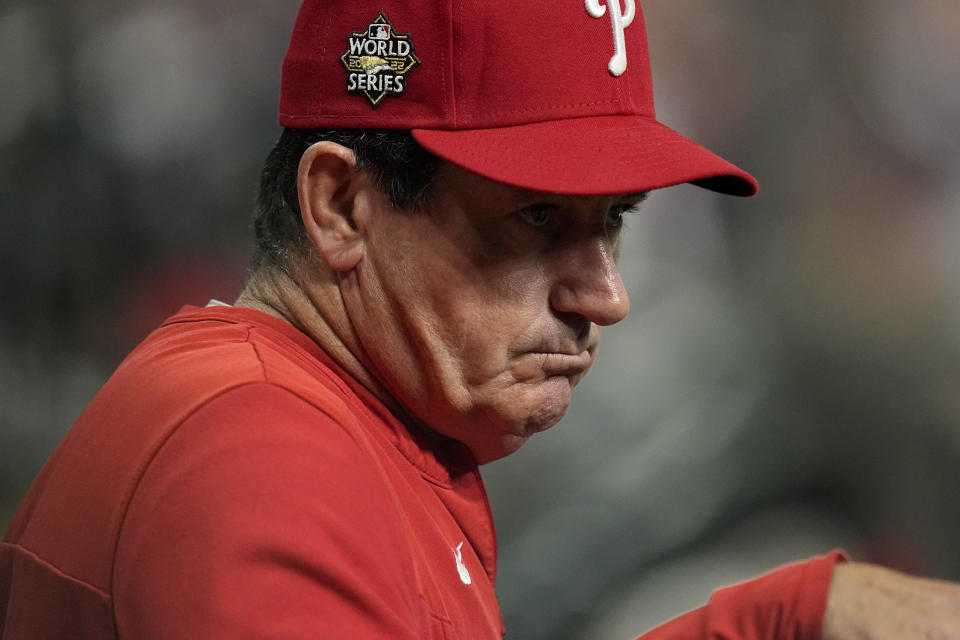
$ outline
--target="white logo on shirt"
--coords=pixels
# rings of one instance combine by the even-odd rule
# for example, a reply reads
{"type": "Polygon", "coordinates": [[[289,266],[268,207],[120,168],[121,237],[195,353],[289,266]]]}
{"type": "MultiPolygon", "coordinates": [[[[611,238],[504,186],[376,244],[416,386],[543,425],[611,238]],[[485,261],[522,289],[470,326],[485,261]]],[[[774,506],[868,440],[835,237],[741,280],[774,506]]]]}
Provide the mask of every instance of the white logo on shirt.
{"type": "Polygon", "coordinates": [[[614,76],[619,76],[626,70],[627,64],[624,35],[624,31],[632,22],[635,16],[636,9],[634,0],[625,0],[625,10],[621,14],[620,0],[607,0],[607,6],[602,6],[599,0],[585,0],[585,9],[592,18],[601,18],[609,7],[614,41],[614,54],[608,65],[609,72],[614,76]]]}
{"type": "Polygon", "coordinates": [[[459,576],[462,582],[467,585],[470,585],[472,581],[467,567],[463,564],[461,548],[465,542],[461,542],[453,551],[459,576]]]}

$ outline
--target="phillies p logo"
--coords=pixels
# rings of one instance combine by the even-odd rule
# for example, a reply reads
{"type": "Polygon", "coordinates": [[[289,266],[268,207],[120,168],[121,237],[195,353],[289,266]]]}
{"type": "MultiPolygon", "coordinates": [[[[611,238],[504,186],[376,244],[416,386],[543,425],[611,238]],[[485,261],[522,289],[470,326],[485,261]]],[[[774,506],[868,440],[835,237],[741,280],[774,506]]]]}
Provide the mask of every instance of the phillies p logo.
{"type": "Polygon", "coordinates": [[[585,9],[592,18],[601,18],[608,8],[613,32],[614,46],[614,54],[608,65],[609,72],[614,76],[619,76],[625,71],[627,64],[624,35],[624,31],[632,22],[635,16],[636,9],[634,0],[625,0],[625,8],[621,14],[620,0],[606,0],[607,6],[600,5],[601,0],[585,0],[585,9]]]}

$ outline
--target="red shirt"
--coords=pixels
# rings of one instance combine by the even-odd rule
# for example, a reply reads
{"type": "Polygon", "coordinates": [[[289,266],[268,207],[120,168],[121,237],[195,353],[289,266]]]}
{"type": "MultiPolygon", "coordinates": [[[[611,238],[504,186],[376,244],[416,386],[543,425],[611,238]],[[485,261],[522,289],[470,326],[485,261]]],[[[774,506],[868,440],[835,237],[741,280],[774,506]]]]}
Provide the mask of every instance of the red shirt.
{"type": "Polygon", "coordinates": [[[312,341],[286,323],[250,309],[223,308],[185,309],[152,334],[122,364],[84,412],[44,468],[9,529],[2,555],[12,567],[12,584],[4,637],[121,638],[500,638],[502,625],[494,594],[495,540],[487,499],[475,464],[461,444],[414,436],[380,402],[338,368],[312,341]]]}
{"type": "MultiPolygon", "coordinates": [[[[284,322],[247,308],[185,308],[148,337],[121,365],[78,420],[42,470],[15,517],[0,548],[0,636],[6,640],[33,638],[105,639],[284,638],[499,639],[503,629],[494,593],[496,542],[488,504],[475,462],[462,445],[398,421],[374,396],[339,368],[312,340],[284,322]]],[[[781,570],[764,579],[719,592],[708,605],[648,634],[651,640],[670,638],[818,638],[833,557],[781,570]]]]}

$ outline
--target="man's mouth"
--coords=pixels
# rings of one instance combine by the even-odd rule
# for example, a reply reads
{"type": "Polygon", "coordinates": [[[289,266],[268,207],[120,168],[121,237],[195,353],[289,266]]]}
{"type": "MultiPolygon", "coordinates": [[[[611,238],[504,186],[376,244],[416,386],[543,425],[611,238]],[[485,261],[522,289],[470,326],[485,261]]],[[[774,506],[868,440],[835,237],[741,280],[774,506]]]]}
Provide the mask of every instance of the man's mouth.
{"type": "Polygon", "coordinates": [[[593,356],[592,350],[585,350],[573,353],[560,351],[546,352],[540,352],[533,354],[541,359],[541,369],[545,377],[563,376],[568,377],[581,375],[586,372],[592,364],[593,356]]]}

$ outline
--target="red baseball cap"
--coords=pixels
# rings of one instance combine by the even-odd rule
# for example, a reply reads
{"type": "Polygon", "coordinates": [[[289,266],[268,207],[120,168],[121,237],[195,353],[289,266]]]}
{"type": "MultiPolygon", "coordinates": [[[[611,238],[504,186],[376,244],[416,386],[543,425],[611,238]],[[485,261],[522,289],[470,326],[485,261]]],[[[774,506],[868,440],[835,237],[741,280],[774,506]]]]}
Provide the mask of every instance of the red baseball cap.
{"type": "Polygon", "coordinates": [[[754,177],[656,120],[645,28],[640,7],[632,0],[530,0],[508,3],[485,0],[304,0],[283,66],[279,124],[293,128],[409,129],[419,144],[438,156],[487,178],[532,190],[573,195],[621,194],[643,191],[688,182],[722,193],[748,197],[758,190],[754,177]]]}

